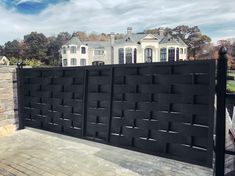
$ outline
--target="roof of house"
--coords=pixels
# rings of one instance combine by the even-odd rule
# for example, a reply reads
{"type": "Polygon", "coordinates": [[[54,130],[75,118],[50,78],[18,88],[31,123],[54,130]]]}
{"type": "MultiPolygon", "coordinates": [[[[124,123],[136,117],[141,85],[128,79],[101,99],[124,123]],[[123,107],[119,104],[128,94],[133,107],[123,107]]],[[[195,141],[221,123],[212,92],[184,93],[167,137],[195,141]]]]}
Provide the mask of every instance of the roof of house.
{"type": "Polygon", "coordinates": [[[167,44],[165,43],[170,44],[174,44],[183,46],[187,47],[187,46],[183,40],[178,36],[174,36],[169,34],[165,36],[160,42],[160,44],[167,44]]]}
{"type": "Polygon", "coordinates": [[[4,58],[8,60],[9,59],[5,56],[0,56],[0,60],[4,58]]]}
{"type": "Polygon", "coordinates": [[[67,45],[83,45],[83,41],[82,43],[78,36],[73,36],[69,41],[64,44],[67,45]]]}
{"type": "Polygon", "coordinates": [[[88,47],[94,48],[98,48],[111,47],[111,45],[110,41],[86,41],[84,42],[87,46],[88,44],[88,47]]]}
{"type": "Polygon", "coordinates": [[[0,56],[0,65],[9,65],[10,61],[9,60],[6,56],[0,56]]]}
{"type": "MultiPolygon", "coordinates": [[[[125,44],[136,44],[149,35],[153,36],[154,38],[158,39],[160,44],[174,44],[182,46],[187,47],[187,46],[183,40],[178,36],[174,36],[169,34],[165,36],[161,36],[156,34],[146,34],[140,33],[142,34],[137,34],[131,33],[133,34],[129,34],[125,35],[123,39],[119,39],[114,41],[114,44],[120,45],[125,44]]],[[[74,36],[64,45],[82,45],[87,44],[89,47],[94,48],[111,47],[111,45],[110,41],[87,41],[81,42],[81,41],[78,36],[74,36]]]]}
{"type": "Polygon", "coordinates": [[[158,43],[162,44],[167,43],[171,44],[175,44],[183,46],[187,47],[185,46],[187,46],[182,39],[178,36],[173,36],[169,34],[165,36],[161,36],[156,34],[134,34],[128,35],[127,33],[123,39],[115,40],[115,44],[136,44],[142,40],[144,38],[149,35],[151,35],[156,38],[161,42],[158,43]]]}

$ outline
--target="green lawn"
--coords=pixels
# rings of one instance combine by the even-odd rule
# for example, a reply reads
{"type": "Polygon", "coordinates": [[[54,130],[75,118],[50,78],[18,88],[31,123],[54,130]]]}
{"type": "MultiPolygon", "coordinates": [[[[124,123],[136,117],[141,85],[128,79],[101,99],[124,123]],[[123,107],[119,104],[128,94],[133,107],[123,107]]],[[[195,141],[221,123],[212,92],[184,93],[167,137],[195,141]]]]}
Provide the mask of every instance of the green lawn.
{"type": "MultiPolygon", "coordinates": [[[[235,79],[233,80],[227,80],[227,92],[231,93],[235,93],[235,79]]],[[[231,76],[235,78],[235,70],[229,70],[228,72],[228,76],[231,76]]]]}
{"type": "Polygon", "coordinates": [[[232,76],[235,77],[235,70],[229,70],[228,72],[228,76],[232,76]]]}

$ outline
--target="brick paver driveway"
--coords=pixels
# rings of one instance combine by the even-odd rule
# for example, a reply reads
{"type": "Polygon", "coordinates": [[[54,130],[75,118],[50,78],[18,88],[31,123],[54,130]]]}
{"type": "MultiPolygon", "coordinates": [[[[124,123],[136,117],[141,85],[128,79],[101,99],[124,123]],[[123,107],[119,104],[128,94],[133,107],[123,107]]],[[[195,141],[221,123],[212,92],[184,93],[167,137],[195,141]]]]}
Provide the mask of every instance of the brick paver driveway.
{"type": "Polygon", "coordinates": [[[132,151],[110,146],[84,140],[52,133],[28,128],[14,133],[11,137],[0,138],[0,175],[9,176],[23,176],[27,175],[34,176],[50,176],[54,175],[59,176],[141,176],[139,175],[152,176],[203,176],[212,175],[212,170],[202,167],[163,158],[132,151]]]}

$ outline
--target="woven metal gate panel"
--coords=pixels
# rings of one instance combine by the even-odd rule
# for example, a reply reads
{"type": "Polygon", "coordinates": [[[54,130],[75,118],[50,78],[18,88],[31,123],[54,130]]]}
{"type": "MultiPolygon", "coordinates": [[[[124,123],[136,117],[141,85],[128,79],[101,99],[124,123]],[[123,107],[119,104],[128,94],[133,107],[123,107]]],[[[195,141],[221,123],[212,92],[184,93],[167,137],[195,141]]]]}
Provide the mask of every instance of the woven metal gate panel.
{"type": "Polygon", "coordinates": [[[82,131],[83,100],[84,92],[84,69],[68,70],[53,70],[51,69],[45,70],[23,69],[20,75],[23,83],[22,90],[24,96],[22,97],[21,102],[23,105],[23,114],[24,124],[27,126],[39,128],[55,132],[62,132],[69,135],[81,137],[82,131]]]}
{"type": "Polygon", "coordinates": [[[209,167],[212,167],[213,137],[214,99],[215,79],[215,61],[209,61],[180,62],[164,63],[120,65],[108,66],[94,66],[70,68],[28,69],[20,69],[18,73],[20,82],[19,91],[20,95],[20,117],[24,126],[28,126],[92,140],[143,152],[175,159],[209,167]]]}
{"type": "Polygon", "coordinates": [[[86,111],[86,137],[91,139],[94,140],[103,141],[107,141],[108,137],[109,120],[110,112],[110,106],[111,88],[110,79],[111,81],[110,74],[110,70],[109,68],[105,69],[100,68],[102,69],[89,69],[87,72],[88,76],[87,81],[88,81],[87,88],[87,107],[85,111],[86,111]]]}

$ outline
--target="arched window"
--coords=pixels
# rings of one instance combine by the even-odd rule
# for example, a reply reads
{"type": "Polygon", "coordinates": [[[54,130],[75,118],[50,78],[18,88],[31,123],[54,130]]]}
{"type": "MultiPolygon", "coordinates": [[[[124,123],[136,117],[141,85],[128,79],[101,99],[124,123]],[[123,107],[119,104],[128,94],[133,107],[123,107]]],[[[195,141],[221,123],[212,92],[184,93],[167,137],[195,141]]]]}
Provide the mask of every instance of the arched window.
{"type": "Polygon", "coordinates": [[[119,48],[118,52],[119,56],[119,64],[124,64],[124,49],[123,48],[119,48]]]}
{"type": "Polygon", "coordinates": [[[145,54],[144,62],[152,62],[152,49],[151,48],[147,48],[144,50],[145,54]]]}
{"type": "Polygon", "coordinates": [[[132,48],[126,48],[126,64],[132,63],[132,48]]]}
{"type": "Polygon", "coordinates": [[[85,47],[81,47],[81,52],[82,54],[86,54],[86,48],[85,47]]]}
{"type": "Polygon", "coordinates": [[[70,65],[76,66],[77,64],[77,59],[75,58],[71,58],[71,62],[70,65]]]}
{"type": "Polygon", "coordinates": [[[179,48],[177,48],[176,51],[176,61],[179,61],[179,48]]]}
{"type": "Polygon", "coordinates": [[[135,47],[134,52],[134,63],[137,63],[137,49],[135,47]]]}
{"type": "Polygon", "coordinates": [[[166,48],[162,48],[160,51],[160,62],[166,62],[167,60],[166,53],[167,55],[166,50],[166,48]]]}
{"type": "Polygon", "coordinates": [[[77,49],[76,46],[71,46],[70,49],[70,53],[76,53],[77,49]]]}
{"type": "Polygon", "coordinates": [[[169,48],[168,51],[168,61],[175,61],[175,48],[169,48]]]}

